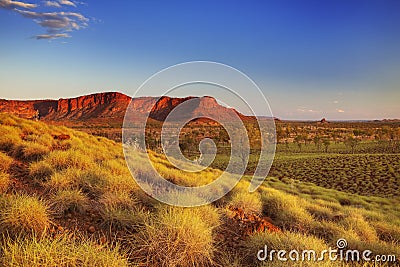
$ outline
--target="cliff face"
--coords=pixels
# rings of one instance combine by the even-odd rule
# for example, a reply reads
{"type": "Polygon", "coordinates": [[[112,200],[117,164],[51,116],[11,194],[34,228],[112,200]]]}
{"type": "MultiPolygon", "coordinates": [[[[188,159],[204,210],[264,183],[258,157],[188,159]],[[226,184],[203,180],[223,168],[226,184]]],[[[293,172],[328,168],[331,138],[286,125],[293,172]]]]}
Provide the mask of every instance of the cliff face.
{"type": "MultiPolygon", "coordinates": [[[[164,121],[170,112],[178,105],[190,99],[192,103],[186,107],[185,112],[189,112],[195,116],[200,116],[203,114],[211,113],[220,115],[223,114],[229,114],[232,110],[218,104],[214,98],[210,97],[191,97],[181,98],[161,97],[159,100],[158,97],[141,97],[133,99],[126,95],[116,92],[109,92],[107,93],[98,93],[74,98],[54,100],[21,101],[13,100],[0,100],[0,112],[10,113],[24,118],[33,119],[38,119],[46,121],[73,121],[90,122],[109,121],[115,123],[122,123],[127,107],[132,99],[131,108],[135,109],[139,113],[145,113],[150,112],[150,118],[159,121],[164,121]]],[[[241,117],[245,118],[247,117],[238,113],[241,117]]]]}

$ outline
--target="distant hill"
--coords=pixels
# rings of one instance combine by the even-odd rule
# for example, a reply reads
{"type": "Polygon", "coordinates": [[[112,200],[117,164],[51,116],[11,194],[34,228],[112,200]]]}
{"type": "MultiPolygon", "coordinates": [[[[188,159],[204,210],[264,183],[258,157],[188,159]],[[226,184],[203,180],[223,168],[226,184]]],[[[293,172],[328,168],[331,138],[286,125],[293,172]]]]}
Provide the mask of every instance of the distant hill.
{"type": "Polygon", "coordinates": [[[200,117],[204,114],[213,114],[224,117],[228,120],[233,111],[243,120],[251,120],[255,118],[246,116],[233,109],[222,106],[211,96],[197,97],[175,98],[165,96],[161,97],[146,97],[132,98],[124,94],[116,92],[106,92],[65,99],[51,100],[30,100],[26,101],[20,100],[10,100],[0,99],[0,112],[9,113],[25,119],[36,119],[45,121],[62,122],[76,122],[101,124],[105,123],[122,124],[126,110],[131,100],[133,101],[131,107],[136,111],[135,114],[145,114],[150,112],[150,118],[157,121],[164,121],[170,112],[177,106],[185,101],[192,100],[189,108],[185,108],[185,112],[189,112],[194,117],[200,117]]]}

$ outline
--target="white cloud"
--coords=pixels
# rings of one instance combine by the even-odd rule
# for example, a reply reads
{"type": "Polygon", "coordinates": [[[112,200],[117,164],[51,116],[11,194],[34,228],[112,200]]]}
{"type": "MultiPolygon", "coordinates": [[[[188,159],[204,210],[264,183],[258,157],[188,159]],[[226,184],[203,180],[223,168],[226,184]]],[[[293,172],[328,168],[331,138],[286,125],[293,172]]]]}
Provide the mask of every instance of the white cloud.
{"type": "Polygon", "coordinates": [[[341,109],[336,109],[336,111],[340,113],[344,113],[345,111],[341,109]]]}
{"type": "Polygon", "coordinates": [[[0,0],[0,7],[7,9],[21,8],[25,8],[30,9],[35,8],[39,5],[35,4],[27,3],[19,1],[5,0],[0,0]]]}
{"type": "Polygon", "coordinates": [[[332,102],[335,104],[338,104],[339,102],[340,101],[336,100],[332,102]]]}

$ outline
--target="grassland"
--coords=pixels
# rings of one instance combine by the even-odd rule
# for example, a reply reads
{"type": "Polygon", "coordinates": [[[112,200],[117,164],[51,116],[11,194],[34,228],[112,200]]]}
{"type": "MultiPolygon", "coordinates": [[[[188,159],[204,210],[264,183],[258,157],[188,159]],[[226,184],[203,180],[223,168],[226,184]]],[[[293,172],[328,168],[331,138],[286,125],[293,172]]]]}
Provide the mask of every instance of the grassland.
{"type": "MultiPolygon", "coordinates": [[[[398,182],[398,155],[390,157],[379,154],[368,156],[316,153],[312,155],[294,154],[278,154],[273,173],[277,177],[269,177],[257,191],[250,194],[248,190],[250,176],[246,176],[229,194],[211,205],[195,208],[178,208],[161,204],[149,197],[137,186],[126,165],[120,144],[105,138],[90,135],[63,127],[25,120],[0,113],[0,265],[5,266],[241,266],[263,266],[256,258],[257,251],[267,245],[275,249],[314,249],[318,251],[336,246],[337,238],[346,238],[350,249],[370,249],[375,254],[393,254],[400,258],[400,201],[392,187],[398,182]],[[337,170],[323,170],[312,176],[313,171],[333,162],[350,169],[337,175],[343,179],[342,190],[335,190],[339,185],[321,184],[319,180],[332,181],[329,174],[337,170]],[[254,221],[239,218],[238,214],[248,218],[265,220],[278,229],[274,231],[254,229],[243,231],[243,227],[254,221]],[[367,174],[359,183],[355,182],[358,189],[353,193],[349,188],[354,172],[367,174]],[[367,185],[372,182],[371,188],[378,187],[373,195],[363,194],[360,188],[367,185]],[[389,167],[393,168],[389,180],[379,181],[389,167]],[[328,174],[325,179],[317,179],[323,174],[328,174]],[[375,162],[367,169],[366,162],[375,162]],[[369,175],[368,171],[376,171],[376,175],[369,175]]],[[[163,156],[150,151],[150,155],[157,170],[174,182],[185,185],[199,185],[208,183],[221,174],[221,170],[209,168],[201,173],[187,173],[173,169],[163,156]]],[[[325,262],[314,263],[302,262],[303,266],[338,266],[337,263],[325,262]]],[[[356,266],[370,266],[366,262],[361,262],[356,266]]],[[[279,261],[267,266],[281,266],[279,261]]]]}

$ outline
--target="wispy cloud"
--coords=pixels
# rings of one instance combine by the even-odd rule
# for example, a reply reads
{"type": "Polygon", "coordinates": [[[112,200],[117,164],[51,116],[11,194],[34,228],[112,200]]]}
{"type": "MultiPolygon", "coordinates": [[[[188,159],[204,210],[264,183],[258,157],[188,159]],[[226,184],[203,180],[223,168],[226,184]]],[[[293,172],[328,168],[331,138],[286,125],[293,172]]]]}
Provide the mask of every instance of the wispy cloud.
{"type": "Polygon", "coordinates": [[[63,33],[64,34],[44,34],[35,36],[35,37],[37,40],[46,39],[51,39],[66,38],[70,38],[71,36],[67,34],[63,33]]]}
{"type": "Polygon", "coordinates": [[[338,104],[339,102],[340,101],[336,100],[332,102],[335,104],[338,104]]]}
{"type": "Polygon", "coordinates": [[[78,30],[87,26],[88,19],[81,14],[73,12],[52,12],[46,13],[30,11],[22,10],[17,9],[16,11],[24,17],[34,19],[36,23],[45,28],[46,28],[48,33],[62,33],[69,32],[73,30],[78,30]]]}
{"type": "MultiPolygon", "coordinates": [[[[7,0],[0,0],[0,7],[14,11],[26,18],[31,19],[40,26],[46,29],[46,33],[35,36],[36,40],[45,39],[68,38],[72,37],[68,33],[88,27],[89,19],[80,13],[76,12],[66,12],[62,11],[58,12],[37,12],[36,10],[37,4],[32,4],[24,2],[7,0]]],[[[76,7],[75,2],[68,0],[61,0],[53,1],[49,0],[42,2],[45,7],[60,8],[67,6],[76,7]]]]}
{"type": "Polygon", "coordinates": [[[60,8],[61,6],[58,2],[52,1],[44,1],[45,6],[50,7],[60,8]]]}
{"type": "Polygon", "coordinates": [[[39,5],[35,4],[33,4],[19,1],[5,0],[0,0],[0,7],[3,8],[7,9],[22,8],[30,9],[35,8],[39,5]]]}
{"type": "Polygon", "coordinates": [[[67,5],[76,7],[76,4],[74,2],[67,0],[60,0],[59,3],[63,5],[67,5]]]}
{"type": "Polygon", "coordinates": [[[310,109],[304,108],[298,108],[297,111],[299,112],[306,113],[304,112],[311,113],[319,113],[322,111],[310,109]]]}
{"type": "Polygon", "coordinates": [[[341,109],[337,109],[335,110],[339,113],[344,113],[345,111],[341,109]]]}

